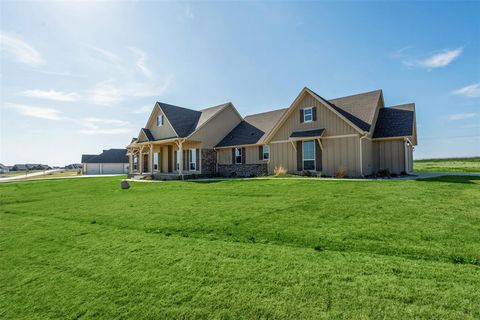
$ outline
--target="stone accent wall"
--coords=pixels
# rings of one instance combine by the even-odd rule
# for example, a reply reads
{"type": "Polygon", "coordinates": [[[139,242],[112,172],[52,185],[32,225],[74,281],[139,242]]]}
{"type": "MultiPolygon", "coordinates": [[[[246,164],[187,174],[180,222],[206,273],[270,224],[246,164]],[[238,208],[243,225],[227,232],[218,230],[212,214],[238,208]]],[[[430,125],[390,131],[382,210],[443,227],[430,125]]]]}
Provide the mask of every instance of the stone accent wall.
{"type": "Polygon", "coordinates": [[[247,177],[267,175],[268,171],[266,162],[261,164],[218,164],[218,174],[222,176],[229,177],[247,177]]]}
{"type": "Polygon", "coordinates": [[[202,175],[215,175],[216,173],[216,161],[217,157],[216,152],[214,149],[201,149],[201,163],[202,175]]]}

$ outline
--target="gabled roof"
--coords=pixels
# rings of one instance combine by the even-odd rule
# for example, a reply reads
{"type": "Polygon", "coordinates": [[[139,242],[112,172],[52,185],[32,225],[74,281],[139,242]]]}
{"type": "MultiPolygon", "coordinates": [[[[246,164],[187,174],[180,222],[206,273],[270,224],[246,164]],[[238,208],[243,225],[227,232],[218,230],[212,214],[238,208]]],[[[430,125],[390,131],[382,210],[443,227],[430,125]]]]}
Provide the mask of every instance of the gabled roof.
{"type": "Polygon", "coordinates": [[[373,138],[384,138],[397,137],[412,136],[413,134],[415,105],[413,103],[402,105],[389,107],[380,109],[374,131],[373,138]]]}
{"type": "Polygon", "coordinates": [[[150,130],[146,128],[142,128],[142,130],[147,138],[149,142],[150,141],[154,141],[155,140],[150,130]]]}
{"type": "Polygon", "coordinates": [[[84,161],[83,162],[83,157],[89,155],[82,155],[82,163],[128,163],[128,156],[126,155],[127,151],[126,149],[110,149],[108,150],[104,150],[101,154],[88,158],[84,161]]]}
{"type": "Polygon", "coordinates": [[[246,116],[242,122],[238,125],[218,143],[216,147],[221,147],[256,144],[263,144],[265,138],[275,125],[283,114],[288,109],[280,109],[272,111],[246,116]]]}

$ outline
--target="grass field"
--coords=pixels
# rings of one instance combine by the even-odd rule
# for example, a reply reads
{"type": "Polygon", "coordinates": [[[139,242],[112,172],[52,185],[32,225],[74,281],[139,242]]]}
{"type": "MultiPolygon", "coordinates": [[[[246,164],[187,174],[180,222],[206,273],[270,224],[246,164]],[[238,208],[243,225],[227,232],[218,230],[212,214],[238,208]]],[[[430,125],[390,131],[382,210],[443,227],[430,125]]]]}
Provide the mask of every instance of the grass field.
{"type": "Polygon", "coordinates": [[[0,319],[11,319],[261,319],[480,319],[480,178],[446,177],[422,181],[239,180],[204,183],[194,182],[133,183],[129,190],[120,190],[118,177],[109,177],[8,183],[0,186],[0,319]]]}
{"type": "Polygon", "coordinates": [[[440,159],[414,160],[414,171],[433,172],[459,172],[476,173],[480,173],[480,157],[474,157],[470,158],[458,158],[440,159]]]}

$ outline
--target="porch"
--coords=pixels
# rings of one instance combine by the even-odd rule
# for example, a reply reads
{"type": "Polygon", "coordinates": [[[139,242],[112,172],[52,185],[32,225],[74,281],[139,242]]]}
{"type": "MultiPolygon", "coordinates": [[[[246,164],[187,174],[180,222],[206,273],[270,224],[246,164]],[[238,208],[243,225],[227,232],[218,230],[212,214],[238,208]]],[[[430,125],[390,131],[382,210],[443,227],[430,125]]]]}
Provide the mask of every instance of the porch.
{"type": "Polygon", "coordinates": [[[134,142],[127,147],[129,160],[129,176],[150,176],[156,179],[165,179],[169,180],[182,178],[188,175],[197,175],[202,173],[200,160],[201,144],[197,141],[186,141],[183,139],[167,139],[169,140],[156,141],[134,142]]]}

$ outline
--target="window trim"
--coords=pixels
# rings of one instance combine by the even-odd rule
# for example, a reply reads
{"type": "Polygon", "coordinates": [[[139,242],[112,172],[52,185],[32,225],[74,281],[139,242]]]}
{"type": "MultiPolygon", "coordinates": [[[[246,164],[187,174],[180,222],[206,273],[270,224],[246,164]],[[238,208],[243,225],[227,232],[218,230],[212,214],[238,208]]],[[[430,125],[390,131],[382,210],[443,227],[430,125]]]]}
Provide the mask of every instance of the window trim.
{"type": "Polygon", "coordinates": [[[270,152],[270,150],[269,145],[263,145],[262,148],[262,160],[269,160],[270,152]],[[265,151],[265,149],[266,148],[269,150],[265,151]],[[268,156],[265,158],[266,153],[268,156]]]}
{"type": "Polygon", "coordinates": [[[313,161],[314,167],[313,165],[313,169],[308,169],[308,171],[316,171],[316,149],[315,140],[305,140],[303,141],[302,142],[302,167],[304,171],[305,169],[305,161],[313,161]],[[305,159],[305,143],[307,142],[311,142],[313,145],[313,159],[305,159]]]}
{"type": "Polygon", "coordinates": [[[243,158],[242,152],[242,148],[235,148],[235,164],[242,164],[242,156],[243,158]],[[240,159],[239,163],[238,160],[238,159],[240,159]],[[238,151],[238,155],[237,153],[238,151]]]}
{"type": "Polygon", "coordinates": [[[162,114],[158,115],[157,116],[156,121],[157,127],[163,126],[164,122],[164,115],[162,114]],[[161,119],[161,121],[158,120],[161,119]]]}
{"type": "Polygon", "coordinates": [[[190,149],[188,150],[189,154],[189,166],[188,171],[197,171],[196,153],[196,149],[190,149]],[[193,170],[192,168],[192,163],[194,166],[193,170]]]}
{"type": "Polygon", "coordinates": [[[313,107],[306,107],[308,108],[303,108],[303,121],[304,123],[308,123],[313,122],[313,107]],[[310,110],[310,115],[309,115],[311,119],[309,120],[306,119],[306,110],[310,110]]]}
{"type": "MultiPolygon", "coordinates": [[[[180,151],[182,150],[178,149],[176,151],[175,149],[176,155],[176,161],[175,168],[176,166],[176,171],[179,171],[180,169],[180,157],[181,153],[180,151]]],[[[185,170],[185,168],[182,169],[185,170]]],[[[182,160],[183,162],[183,159],[182,160]]]]}
{"type": "Polygon", "coordinates": [[[136,171],[138,170],[138,156],[135,155],[133,158],[133,170],[136,171]]]}

